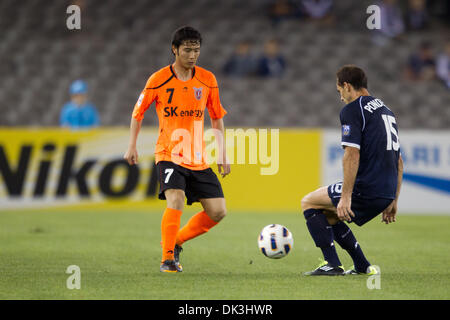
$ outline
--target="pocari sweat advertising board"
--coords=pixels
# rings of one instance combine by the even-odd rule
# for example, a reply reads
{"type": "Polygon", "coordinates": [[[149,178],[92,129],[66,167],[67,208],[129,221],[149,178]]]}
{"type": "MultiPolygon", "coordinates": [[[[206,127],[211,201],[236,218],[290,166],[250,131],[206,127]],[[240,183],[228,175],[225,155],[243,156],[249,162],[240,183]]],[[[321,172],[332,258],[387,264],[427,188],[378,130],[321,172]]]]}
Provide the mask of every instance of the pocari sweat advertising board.
{"type": "MultiPolygon", "coordinates": [[[[399,202],[399,213],[436,214],[450,214],[450,131],[400,130],[399,136],[401,153],[404,161],[404,173],[399,202]]],[[[324,130],[322,138],[322,184],[326,185],[342,180],[342,157],[344,151],[340,143],[342,134],[337,130],[324,130]]]]}

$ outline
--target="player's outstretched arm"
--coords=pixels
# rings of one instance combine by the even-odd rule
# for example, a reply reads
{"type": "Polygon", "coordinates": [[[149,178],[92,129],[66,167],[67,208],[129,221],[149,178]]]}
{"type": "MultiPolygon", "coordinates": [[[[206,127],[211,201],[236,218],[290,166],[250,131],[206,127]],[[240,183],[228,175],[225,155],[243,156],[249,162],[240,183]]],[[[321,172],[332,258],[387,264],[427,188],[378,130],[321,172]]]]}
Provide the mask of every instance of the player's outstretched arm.
{"type": "Polygon", "coordinates": [[[396,197],[388,207],[383,211],[382,216],[382,222],[384,222],[387,224],[391,223],[396,221],[397,205],[401,187],[402,183],[403,169],[403,161],[401,155],[399,156],[398,165],[398,182],[397,186],[396,197]]]}
{"type": "Polygon", "coordinates": [[[142,121],[139,121],[132,117],[130,127],[130,139],[128,147],[128,149],[124,155],[124,159],[131,165],[137,164],[138,162],[138,155],[136,145],[138,136],[141,126],[142,121]]]}
{"type": "Polygon", "coordinates": [[[337,209],[337,214],[340,220],[351,221],[351,217],[355,216],[351,208],[351,199],[354,186],[359,165],[360,153],[359,149],[346,145],[343,158],[343,182],[341,198],[338,204],[337,209]]]}
{"type": "Polygon", "coordinates": [[[219,159],[218,160],[218,168],[219,174],[221,174],[223,178],[231,172],[231,168],[226,155],[226,146],[225,142],[224,125],[222,117],[221,119],[211,119],[211,124],[212,128],[219,131],[221,135],[221,137],[220,138],[216,137],[216,141],[217,140],[219,144],[219,148],[222,152],[219,159]]]}

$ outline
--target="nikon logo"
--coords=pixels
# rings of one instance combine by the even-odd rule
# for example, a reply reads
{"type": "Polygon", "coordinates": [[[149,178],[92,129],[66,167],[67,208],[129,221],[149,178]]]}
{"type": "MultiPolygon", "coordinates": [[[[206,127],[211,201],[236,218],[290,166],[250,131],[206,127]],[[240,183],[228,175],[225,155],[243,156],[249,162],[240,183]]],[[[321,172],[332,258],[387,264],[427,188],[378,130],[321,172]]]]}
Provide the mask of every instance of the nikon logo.
{"type": "MultiPolygon", "coordinates": [[[[94,188],[106,197],[121,197],[126,196],[134,191],[139,181],[140,171],[138,166],[129,166],[125,160],[121,159],[113,159],[106,163],[101,163],[96,159],[87,159],[82,162],[75,165],[75,161],[78,147],[75,145],[67,145],[64,149],[59,165],[59,170],[56,181],[56,185],[53,192],[55,197],[63,197],[67,195],[69,185],[73,184],[81,197],[89,198],[94,188]],[[87,177],[95,165],[100,165],[100,170],[97,179],[97,185],[89,185],[87,177]],[[113,184],[114,177],[120,173],[118,171],[125,172],[125,177],[117,187],[117,183],[113,184]]],[[[43,146],[39,149],[29,145],[22,145],[16,161],[11,161],[6,152],[3,146],[0,145],[0,176],[2,177],[7,193],[11,197],[20,197],[23,195],[26,178],[30,173],[30,167],[37,167],[37,175],[36,179],[28,180],[34,183],[32,194],[35,198],[43,197],[46,193],[48,185],[50,172],[55,165],[55,155],[57,148],[55,144],[49,143],[43,146]],[[34,152],[38,153],[39,157],[31,156],[34,152]]],[[[148,186],[146,192],[146,196],[154,196],[156,193],[156,187],[157,181],[156,174],[156,170],[151,170],[148,186]]]]}

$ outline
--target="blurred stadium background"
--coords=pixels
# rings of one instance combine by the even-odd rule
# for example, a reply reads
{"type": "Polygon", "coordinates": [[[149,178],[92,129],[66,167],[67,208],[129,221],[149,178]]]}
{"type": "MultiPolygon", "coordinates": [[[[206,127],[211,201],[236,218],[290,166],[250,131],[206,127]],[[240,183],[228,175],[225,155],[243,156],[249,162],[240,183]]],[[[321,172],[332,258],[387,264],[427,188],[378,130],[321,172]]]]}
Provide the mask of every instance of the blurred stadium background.
{"type": "MultiPolygon", "coordinates": [[[[84,79],[90,87],[90,99],[98,108],[101,114],[101,124],[107,126],[128,125],[130,112],[149,74],[172,61],[170,50],[171,35],[177,27],[188,24],[197,28],[203,33],[204,43],[199,64],[216,73],[221,87],[222,102],[230,111],[225,124],[233,126],[312,127],[336,127],[338,123],[336,113],[340,106],[334,86],[336,68],[346,63],[354,63],[364,68],[369,76],[369,90],[384,100],[397,114],[401,128],[441,129],[450,127],[449,89],[436,78],[428,81],[406,81],[404,74],[410,55],[416,52],[419,45],[424,40],[430,43],[435,56],[444,51],[449,35],[449,1],[424,1],[427,25],[417,30],[410,28],[408,22],[408,8],[413,1],[395,1],[403,13],[404,30],[381,46],[373,38],[374,32],[366,29],[367,7],[371,4],[383,3],[375,0],[351,1],[345,0],[333,1],[328,14],[333,16],[331,23],[319,23],[305,14],[282,14],[276,23],[270,6],[280,1],[270,0],[186,1],[170,0],[164,1],[138,0],[130,2],[118,0],[80,1],[24,0],[19,2],[12,0],[1,0],[0,5],[0,59],[2,115],[0,121],[1,126],[57,126],[61,107],[68,99],[68,87],[74,79],[84,79]],[[249,41],[256,56],[262,51],[264,42],[272,38],[279,39],[281,53],[286,59],[286,71],[279,77],[230,77],[223,73],[223,67],[237,45],[243,41],[249,41]],[[65,27],[66,9],[69,4],[78,4],[81,9],[81,30],[69,30],[65,27]]],[[[145,124],[157,125],[157,117],[147,117],[145,124]]],[[[300,7],[301,0],[289,1],[300,7]]]]}

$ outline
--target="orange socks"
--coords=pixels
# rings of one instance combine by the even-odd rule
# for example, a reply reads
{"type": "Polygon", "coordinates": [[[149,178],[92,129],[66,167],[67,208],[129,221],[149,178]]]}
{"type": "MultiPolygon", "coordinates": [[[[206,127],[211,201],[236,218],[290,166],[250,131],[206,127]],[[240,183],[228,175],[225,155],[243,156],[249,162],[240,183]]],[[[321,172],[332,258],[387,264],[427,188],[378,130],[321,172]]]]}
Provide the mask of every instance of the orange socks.
{"type": "Polygon", "coordinates": [[[167,260],[174,260],[174,251],[175,244],[181,245],[186,241],[194,238],[202,234],[207,232],[218,223],[213,220],[203,211],[202,211],[191,217],[185,226],[180,231],[180,218],[182,214],[182,211],[169,208],[166,208],[163,215],[161,225],[161,231],[162,239],[161,243],[163,252],[162,257],[162,261],[167,260]]]}
{"type": "Polygon", "coordinates": [[[169,208],[166,208],[163,215],[161,224],[162,246],[163,253],[162,257],[162,261],[167,260],[174,260],[174,252],[173,252],[176,242],[177,234],[179,230],[180,226],[180,218],[182,214],[182,211],[169,208]]]}
{"type": "Polygon", "coordinates": [[[176,237],[176,244],[181,245],[186,241],[194,238],[202,234],[207,232],[218,223],[213,220],[203,211],[202,211],[191,217],[187,223],[178,233],[176,237]]]}

